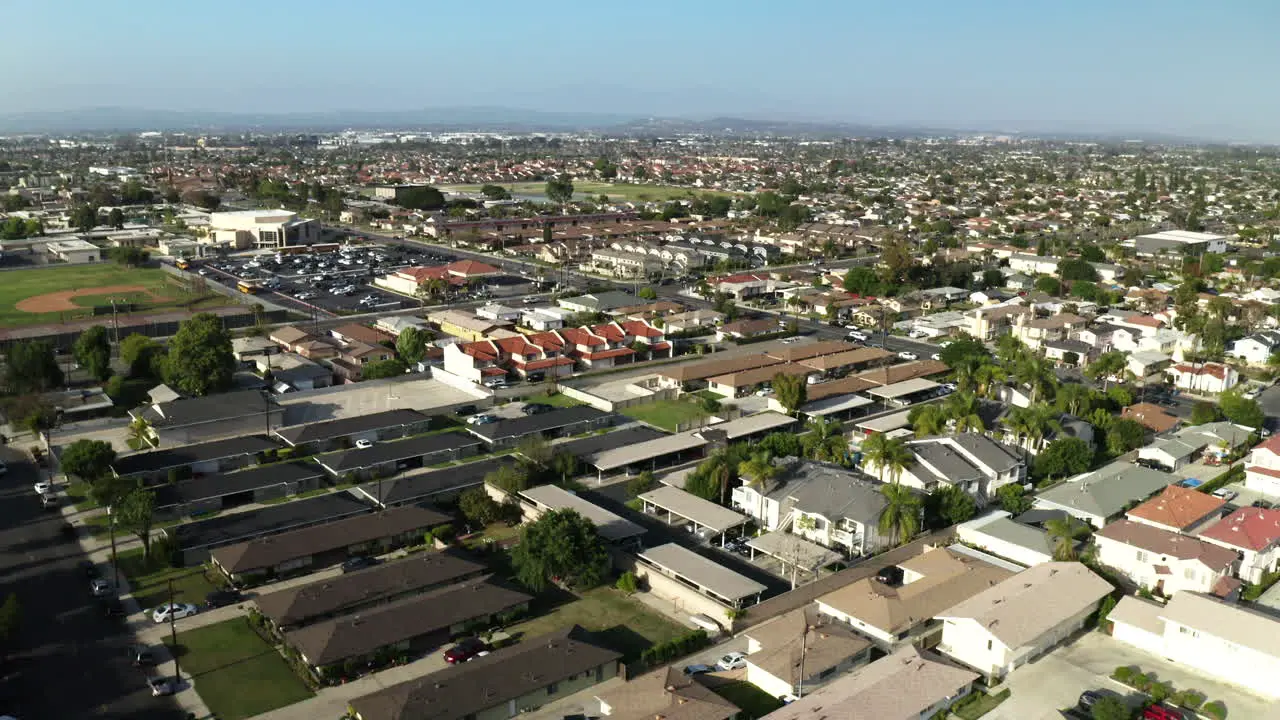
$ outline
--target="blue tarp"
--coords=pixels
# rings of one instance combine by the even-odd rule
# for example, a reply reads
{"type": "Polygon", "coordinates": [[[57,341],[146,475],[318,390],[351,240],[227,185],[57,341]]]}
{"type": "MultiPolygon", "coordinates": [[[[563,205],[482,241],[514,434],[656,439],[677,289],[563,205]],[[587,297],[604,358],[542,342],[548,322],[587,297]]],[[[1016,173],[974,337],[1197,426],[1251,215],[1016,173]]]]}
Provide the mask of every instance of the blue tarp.
{"type": "Polygon", "coordinates": [[[1200,480],[1195,478],[1187,478],[1180,483],[1181,486],[1191,488],[1197,487],[1204,483],[1200,480]]]}

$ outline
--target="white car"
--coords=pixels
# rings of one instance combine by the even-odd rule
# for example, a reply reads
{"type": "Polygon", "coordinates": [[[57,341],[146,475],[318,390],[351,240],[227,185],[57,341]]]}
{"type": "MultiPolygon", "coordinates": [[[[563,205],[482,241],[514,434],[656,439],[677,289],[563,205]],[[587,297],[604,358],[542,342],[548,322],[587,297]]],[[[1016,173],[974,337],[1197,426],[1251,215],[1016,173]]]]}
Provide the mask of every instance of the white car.
{"type": "Polygon", "coordinates": [[[195,614],[199,611],[196,605],[180,603],[170,603],[159,606],[152,612],[152,618],[155,623],[162,623],[184,618],[195,614]]]}
{"type": "Polygon", "coordinates": [[[366,439],[360,439],[355,442],[355,447],[358,449],[367,449],[372,448],[374,444],[373,441],[366,439]]]}
{"type": "Polygon", "coordinates": [[[103,597],[111,594],[113,589],[111,583],[104,579],[93,579],[90,584],[90,591],[92,596],[97,597],[103,597]]]}
{"type": "Polygon", "coordinates": [[[44,495],[52,492],[52,483],[48,481],[42,481],[34,484],[34,490],[39,495],[44,495]]]}
{"type": "Polygon", "coordinates": [[[746,656],[740,652],[732,652],[721,657],[716,663],[717,670],[721,671],[725,671],[743,668],[746,666],[746,656]]]}
{"type": "Polygon", "coordinates": [[[941,356],[940,353],[934,353],[930,356],[932,360],[939,361],[941,360],[941,356]]]}
{"type": "Polygon", "coordinates": [[[898,357],[905,360],[917,360],[919,356],[915,353],[910,351],[902,351],[898,353],[898,357]]]}
{"type": "Polygon", "coordinates": [[[1253,387],[1243,393],[1242,397],[1246,399],[1256,399],[1261,393],[1261,388],[1253,387]]]}
{"type": "Polygon", "coordinates": [[[858,331],[852,331],[848,333],[847,337],[854,340],[862,341],[866,341],[868,337],[864,332],[858,331]]]}
{"type": "Polygon", "coordinates": [[[1211,493],[1213,497],[1221,499],[1225,501],[1229,501],[1233,500],[1238,496],[1237,492],[1224,488],[1219,488],[1211,493]]]}

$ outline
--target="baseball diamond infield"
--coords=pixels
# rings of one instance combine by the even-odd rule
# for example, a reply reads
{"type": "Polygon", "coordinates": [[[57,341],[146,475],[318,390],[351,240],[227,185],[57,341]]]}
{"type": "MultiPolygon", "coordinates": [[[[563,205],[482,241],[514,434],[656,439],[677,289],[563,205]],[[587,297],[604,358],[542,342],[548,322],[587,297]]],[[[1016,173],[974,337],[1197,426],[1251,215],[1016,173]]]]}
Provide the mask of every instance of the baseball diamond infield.
{"type": "Polygon", "coordinates": [[[116,285],[112,286],[53,292],[26,298],[16,303],[15,308],[20,311],[31,313],[41,313],[75,311],[82,308],[71,300],[76,297],[87,296],[94,297],[130,293],[128,294],[140,293],[148,295],[153,301],[161,300],[146,287],[139,285],[116,285]]]}

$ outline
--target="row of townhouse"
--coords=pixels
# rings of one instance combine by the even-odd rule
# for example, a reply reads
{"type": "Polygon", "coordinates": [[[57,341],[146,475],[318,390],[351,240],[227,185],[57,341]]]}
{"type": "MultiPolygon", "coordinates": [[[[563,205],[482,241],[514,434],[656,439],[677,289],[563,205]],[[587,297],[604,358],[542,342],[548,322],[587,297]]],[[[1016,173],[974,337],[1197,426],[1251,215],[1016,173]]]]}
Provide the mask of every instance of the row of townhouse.
{"type": "Polygon", "coordinates": [[[653,357],[670,357],[673,345],[666,340],[664,331],[643,320],[623,320],[589,326],[564,328],[556,330],[451,344],[444,349],[444,369],[451,374],[478,383],[512,374],[525,380],[531,376],[562,377],[572,374],[575,367],[594,368],[607,368],[653,357]]]}

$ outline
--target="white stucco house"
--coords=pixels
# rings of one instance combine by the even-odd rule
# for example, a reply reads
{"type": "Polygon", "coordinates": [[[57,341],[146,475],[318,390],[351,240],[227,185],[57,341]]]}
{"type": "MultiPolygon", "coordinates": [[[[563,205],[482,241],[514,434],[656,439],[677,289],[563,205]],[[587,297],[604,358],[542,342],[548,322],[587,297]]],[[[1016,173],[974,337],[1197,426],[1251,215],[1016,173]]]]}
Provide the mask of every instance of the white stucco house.
{"type": "Polygon", "coordinates": [[[1231,597],[1240,589],[1240,582],[1233,577],[1238,556],[1235,551],[1197,538],[1125,519],[1113,522],[1094,534],[1098,562],[1113,569],[1139,586],[1168,597],[1183,591],[1199,592],[1231,597]]]}
{"type": "Polygon", "coordinates": [[[1275,435],[1251,449],[1246,465],[1245,488],[1273,497],[1280,497],[1280,435],[1275,435]]]}
{"type": "Polygon", "coordinates": [[[1199,537],[1206,541],[1235,551],[1241,554],[1237,577],[1249,583],[1259,583],[1264,575],[1280,570],[1280,510],[1250,507],[1239,509],[1200,532],[1199,537]]]}
{"type": "Polygon", "coordinates": [[[870,660],[872,643],[848,627],[818,612],[813,605],[788,613],[753,627],[745,633],[748,639],[746,677],[747,681],[774,697],[784,698],[789,701],[810,693],[870,660]],[[798,662],[803,652],[804,662],[798,662]]]}
{"type": "Polygon", "coordinates": [[[1234,342],[1231,348],[1226,354],[1231,357],[1236,357],[1251,364],[1266,365],[1272,355],[1280,349],[1280,331],[1273,331],[1269,330],[1253,334],[1234,342]]]}
{"type": "Polygon", "coordinates": [[[1166,606],[1131,596],[1123,598],[1109,615],[1114,638],[1227,683],[1243,687],[1267,697],[1280,697],[1280,627],[1280,619],[1194,592],[1183,592],[1176,594],[1166,606]]]}
{"type": "Polygon", "coordinates": [[[997,556],[1028,567],[1053,561],[1053,551],[1046,532],[1040,528],[1015,522],[1007,511],[995,510],[987,514],[958,525],[956,531],[958,540],[966,544],[983,550],[997,556]]]}
{"type": "Polygon", "coordinates": [[[1239,383],[1239,375],[1235,369],[1223,364],[1210,362],[1197,364],[1182,363],[1169,367],[1166,371],[1172,378],[1176,387],[1194,392],[1209,394],[1221,393],[1234,387],[1239,383]]]}
{"type": "Polygon", "coordinates": [[[1103,598],[1114,590],[1113,586],[1079,562],[1052,562],[1035,566],[999,583],[936,615],[943,623],[942,639],[937,649],[940,653],[992,679],[1002,678],[1017,668],[1041,656],[1083,626],[1103,598]]]}

